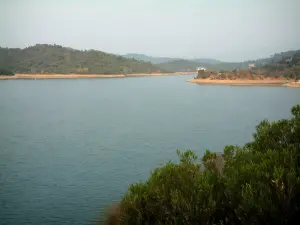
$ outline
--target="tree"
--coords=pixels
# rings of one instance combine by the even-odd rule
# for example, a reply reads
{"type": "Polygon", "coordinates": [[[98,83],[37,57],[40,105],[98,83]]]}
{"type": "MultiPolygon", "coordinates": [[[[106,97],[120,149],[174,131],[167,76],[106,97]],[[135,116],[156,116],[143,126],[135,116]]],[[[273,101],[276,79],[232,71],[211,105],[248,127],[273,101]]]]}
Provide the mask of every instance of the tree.
{"type": "Polygon", "coordinates": [[[300,104],[292,108],[292,118],[288,120],[280,120],[275,122],[263,121],[256,127],[256,131],[253,135],[254,140],[243,146],[226,146],[221,154],[214,153],[207,150],[201,160],[190,150],[183,152],[177,151],[179,158],[179,163],[169,162],[153,171],[149,179],[144,183],[138,183],[131,186],[119,205],[118,218],[114,224],[221,224],[291,224],[300,219],[300,120],[300,104]]]}

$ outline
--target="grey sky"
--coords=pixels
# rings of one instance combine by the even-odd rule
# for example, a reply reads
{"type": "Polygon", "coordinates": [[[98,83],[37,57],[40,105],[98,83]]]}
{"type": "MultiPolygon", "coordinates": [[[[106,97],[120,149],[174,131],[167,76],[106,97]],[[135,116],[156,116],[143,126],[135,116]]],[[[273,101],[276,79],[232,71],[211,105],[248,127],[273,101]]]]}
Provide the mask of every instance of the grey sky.
{"type": "Polygon", "coordinates": [[[292,49],[300,49],[300,0],[165,0],[42,0],[0,0],[1,13],[0,18],[0,47],[24,47],[40,43],[56,44],[81,49],[95,49],[118,54],[133,53],[141,53],[156,56],[214,58],[229,61],[237,61],[269,56],[271,54],[292,49]]]}

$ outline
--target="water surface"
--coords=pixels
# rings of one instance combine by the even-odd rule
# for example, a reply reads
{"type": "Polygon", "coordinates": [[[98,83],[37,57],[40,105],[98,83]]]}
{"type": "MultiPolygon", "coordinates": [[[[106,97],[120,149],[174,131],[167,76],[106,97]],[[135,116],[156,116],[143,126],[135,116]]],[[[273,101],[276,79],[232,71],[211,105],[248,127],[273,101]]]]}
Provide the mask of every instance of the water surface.
{"type": "Polygon", "coordinates": [[[176,159],[175,149],[191,149],[201,155],[207,147],[214,151],[221,151],[225,144],[243,144],[251,139],[256,124],[263,119],[274,119],[290,118],[290,107],[300,102],[300,89],[280,87],[248,87],[199,85],[185,82],[189,77],[173,76],[171,77],[146,77],[119,79],[24,80],[9,80],[0,82],[0,224],[88,224],[100,215],[101,209],[113,201],[119,200],[131,183],[148,178],[151,169],[170,159],[176,159]]]}

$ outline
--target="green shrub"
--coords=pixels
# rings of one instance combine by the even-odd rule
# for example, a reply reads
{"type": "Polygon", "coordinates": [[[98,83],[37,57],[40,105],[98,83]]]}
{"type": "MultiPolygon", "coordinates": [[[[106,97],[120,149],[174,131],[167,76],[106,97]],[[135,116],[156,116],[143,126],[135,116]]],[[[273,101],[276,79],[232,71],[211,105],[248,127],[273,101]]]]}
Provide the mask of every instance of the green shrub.
{"type": "Polygon", "coordinates": [[[149,179],[144,183],[139,183],[132,185],[120,203],[121,212],[118,219],[119,223],[124,225],[135,224],[221,224],[292,224],[299,219],[300,189],[300,173],[299,168],[300,162],[299,158],[300,150],[300,104],[292,108],[293,117],[289,120],[282,120],[275,122],[263,121],[257,126],[253,141],[241,147],[235,146],[226,146],[221,155],[208,151],[204,155],[200,161],[191,150],[183,152],[177,151],[180,161],[179,163],[169,162],[153,171],[149,179]]]}

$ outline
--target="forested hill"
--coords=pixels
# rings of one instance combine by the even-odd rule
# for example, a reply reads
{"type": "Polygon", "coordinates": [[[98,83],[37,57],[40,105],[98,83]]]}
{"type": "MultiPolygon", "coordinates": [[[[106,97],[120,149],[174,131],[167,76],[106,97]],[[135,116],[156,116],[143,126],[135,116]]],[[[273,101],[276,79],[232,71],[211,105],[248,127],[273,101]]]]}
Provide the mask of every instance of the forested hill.
{"type": "Polygon", "coordinates": [[[267,64],[271,63],[275,63],[283,59],[289,58],[293,56],[296,52],[297,51],[287,51],[285,52],[277,53],[266,58],[262,58],[254,60],[250,60],[241,62],[223,62],[216,60],[207,60],[201,59],[187,60],[183,59],[179,60],[175,60],[175,59],[170,61],[158,64],[157,65],[161,68],[166,69],[170,71],[195,71],[197,67],[206,67],[207,69],[219,71],[223,70],[228,71],[230,71],[236,69],[247,69],[249,68],[249,64],[255,64],[257,68],[258,67],[262,67],[267,64]]]}
{"type": "Polygon", "coordinates": [[[64,47],[57,45],[37,44],[37,45],[22,49],[16,48],[0,48],[0,69],[7,70],[17,73],[53,73],[66,74],[70,73],[91,74],[119,74],[142,73],[163,72],[167,71],[162,70],[157,66],[150,63],[134,59],[130,59],[112,54],[94,50],[86,50],[82,51],[64,47]]]}

